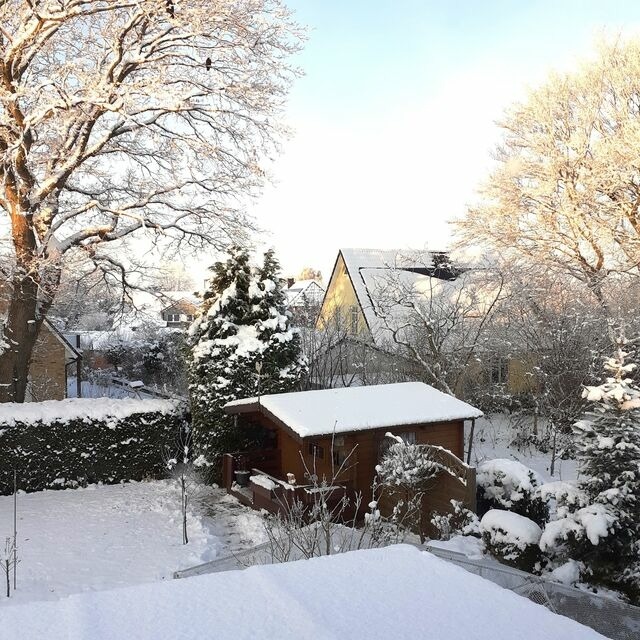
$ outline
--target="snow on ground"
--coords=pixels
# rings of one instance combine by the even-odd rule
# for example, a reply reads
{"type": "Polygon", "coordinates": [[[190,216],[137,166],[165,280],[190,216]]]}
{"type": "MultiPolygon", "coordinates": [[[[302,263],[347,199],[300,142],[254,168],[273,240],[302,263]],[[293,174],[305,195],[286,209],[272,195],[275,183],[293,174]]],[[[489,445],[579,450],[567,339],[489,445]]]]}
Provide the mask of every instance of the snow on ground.
{"type": "MultiPolygon", "coordinates": [[[[18,495],[18,589],[9,600],[0,596],[0,607],[32,600],[56,599],[78,592],[99,590],[169,579],[175,570],[192,566],[251,547],[263,541],[264,534],[259,514],[241,506],[222,490],[212,488],[206,513],[190,512],[188,522],[189,545],[182,545],[180,495],[176,484],[168,480],[104,486],[92,485],[85,489],[38,492],[18,495]]],[[[3,495],[0,499],[0,541],[10,536],[13,530],[13,498],[3,495]]]]}
{"type": "Polygon", "coordinates": [[[484,559],[491,558],[491,556],[485,556],[485,546],[483,542],[480,538],[472,536],[455,535],[447,540],[428,540],[428,546],[460,554],[472,559],[484,559]]]}
{"type": "Polygon", "coordinates": [[[243,571],[233,571],[97,593],[76,595],[55,603],[43,602],[3,609],[2,630],[11,640],[111,640],[134,637],[138,640],[178,640],[196,638],[236,639],[275,638],[282,640],[364,638],[372,640],[434,637],[450,640],[539,640],[547,637],[568,640],[601,640],[605,638],[592,630],[453,565],[407,545],[400,545],[381,549],[359,551],[283,564],[251,567],[243,571]]]}
{"type": "MultiPolygon", "coordinates": [[[[511,416],[504,414],[493,414],[476,420],[473,446],[472,451],[471,464],[475,466],[486,460],[497,458],[502,458],[515,460],[534,470],[543,477],[545,481],[554,480],[575,481],[578,474],[576,461],[556,459],[554,474],[550,474],[551,458],[551,453],[543,453],[530,446],[518,448],[510,444],[515,433],[511,416]]],[[[468,445],[469,427],[466,427],[465,449],[468,445]]]]}

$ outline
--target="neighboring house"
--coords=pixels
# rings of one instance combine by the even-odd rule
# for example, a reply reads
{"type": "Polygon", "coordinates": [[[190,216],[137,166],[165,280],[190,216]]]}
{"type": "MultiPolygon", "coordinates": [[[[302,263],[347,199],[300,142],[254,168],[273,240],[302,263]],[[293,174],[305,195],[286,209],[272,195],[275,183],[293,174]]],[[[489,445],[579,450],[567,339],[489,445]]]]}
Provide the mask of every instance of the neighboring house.
{"type": "MultiPolygon", "coordinates": [[[[476,300],[465,299],[468,278],[481,271],[453,264],[446,251],[353,249],[341,249],[338,254],[316,324],[317,329],[332,331],[339,338],[331,341],[334,352],[338,347],[342,369],[336,379],[343,380],[375,379],[379,381],[391,381],[398,376],[410,379],[422,375],[411,359],[404,361],[395,342],[394,332],[411,331],[410,314],[422,303],[424,313],[440,313],[439,323],[446,329],[450,318],[459,322],[462,315],[470,320],[483,315],[493,295],[490,284],[476,300]]],[[[467,389],[476,386],[481,381],[487,385],[501,384],[511,395],[533,390],[533,382],[526,356],[488,352],[484,348],[470,362],[455,391],[459,395],[466,396],[467,389]]],[[[337,360],[328,352],[327,360],[337,360]]],[[[446,353],[446,339],[442,345],[446,353]]]]}
{"type": "Polygon", "coordinates": [[[284,290],[287,307],[291,315],[293,325],[301,327],[314,327],[325,295],[325,291],[322,285],[318,282],[314,280],[302,280],[298,281],[288,280],[287,286],[284,290]]]}
{"type": "Polygon", "coordinates": [[[33,351],[29,371],[29,379],[26,396],[27,401],[61,400],[67,397],[67,382],[68,374],[75,374],[75,366],[81,358],[81,352],[72,345],[70,341],[58,331],[52,323],[45,319],[43,323],[33,351]],[[74,371],[68,371],[73,366],[74,371]]]}
{"type": "MultiPolygon", "coordinates": [[[[40,331],[32,352],[29,370],[25,401],[61,400],[67,397],[67,375],[72,365],[77,364],[82,357],[82,352],[73,345],[71,341],[61,333],[50,319],[45,318],[41,326],[40,331]]],[[[8,310],[9,300],[5,295],[5,289],[0,285],[0,312],[4,314],[8,310]]],[[[2,328],[5,321],[0,321],[0,336],[3,332],[2,328]]]]}
{"type": "Polygon", "coordinates": [[[389,327],[394,321],[400,319],[403,311],[399,303],[392,308],[393,289],[422,291],[425,296],[444,287],[455,289],[455,282],[460,272],[451,267],[447,252],[361,249],[341,249],[338,254],[322,305],[318,323],[319,328],[338,318],[343,323],[347,332],[362,339],[372,340],[376,345],[381,345],[390,338],[389,327]]]}
{"type": "Polygon", "coordinates": [[[289,283],[287,288],[285,289],[286,303],[291,308],[301,307],[309,305],[320,305],[324,298],[325,290],[321,284],[315,280],[302,280],[289,283]]]}
{"type": "Polygon", "coordinates": [[[127,329],[133,331],[140,329],[151,328],[157,329],[164,328],[186,328],[194,319],[202,302],[200,298],[190,292],[184,291],[161,291],[157,292],[135,291],[132,295],[127,307],[117,320],[113,329],[127,329]]]}
{"type": "Polygon", "coordinates": [[[229,454],[224,457],[223,482],[228,491],[255,508],[277,511],[292,497],[308,502],[313,499],[313,481],[331,480],[336,470],[342,468],[335,481],[347,495],[361,494],[363,509],[370,501],[377,466],[392,440],[384,435],[389,431],[410,443],[434,445],[446,449],[448,463],[456,470],[437,478],[423,509],[450,512],[450,499],[460,500],[475,509],[475,471],[460,461],[464,454],[464,422],[482,416],[482,411],[420,382],[379,385],[267,395],[230,402],[224,407],[227,413],[237,416],[237,429],[262,426],[270,434],[271,444],[263,450],[229,454]],[[241,490],[234,483],[235,471],[251,472],[249,488],[241,490]]]}
{"type": "Polygon", "coordinates": [[[166,308],[162,309],[161,314],[162,320],[166,322],[166,326],[170,328],[186,328],[192,323],[196,316],[200,305],[200,300],[192,296],[188,297],[183,297],[169,304],[166,308]]]}

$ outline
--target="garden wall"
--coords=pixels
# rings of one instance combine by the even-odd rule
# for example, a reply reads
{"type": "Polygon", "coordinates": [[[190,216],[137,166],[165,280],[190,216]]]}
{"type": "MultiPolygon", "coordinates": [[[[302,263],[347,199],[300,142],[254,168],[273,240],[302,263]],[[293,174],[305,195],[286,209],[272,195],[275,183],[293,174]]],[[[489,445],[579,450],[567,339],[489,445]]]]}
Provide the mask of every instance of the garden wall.
{"type": "Polygon", "coordinates": [[[163,477],[166,473],[163,452],[168,449],[173,456],[186,422],[186,407],[176,401],[166,400],[110,399],[72,399],[21,404],[11,403],[0,404],[0,494],[12,493],[13,487],[13,469],[17,470],[19,488],[28,491],[35,491],[47,488],[62,488],[97,482],[112,483],[121,481],[163,477]]]}

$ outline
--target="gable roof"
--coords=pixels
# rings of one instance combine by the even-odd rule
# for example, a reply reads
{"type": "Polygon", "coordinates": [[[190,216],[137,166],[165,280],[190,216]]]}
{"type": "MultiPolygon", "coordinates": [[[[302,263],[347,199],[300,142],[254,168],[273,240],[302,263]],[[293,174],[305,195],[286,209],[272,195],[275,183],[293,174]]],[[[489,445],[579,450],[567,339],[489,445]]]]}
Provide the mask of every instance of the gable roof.
{"type": "Polygon", "coordinates": [[[226,413],[235,414],[260,412],[290,430],[300,438],[410,425],[437,423],[477,418],[484,414],[480,410],[472,406],[421,382],[402,383],[275,394],[233,401],[224,406],[226,413]]]}
{"type": "Polygon", "coordinates": [[[190,291],[164,291],[154,292],[143,290],[135,290],[130,293],[131,299],[130,303],[117,319],[114,325],[114,329],[125,327],[152,326],[159,327],[165,326],[162,316],[163,311],[183,302],[199,307],[203,302],[190,291]]]}
{"type": "Polygon", "coordinates": [[[325,291],[324,287],[314,280],[302,280],[294,282],[289,288],[284,290],[288,306],[300,306],[305,304],[305,302],[314,302],[321,299],[325,291]]]}
{"type": "Polygon", "coordinates": [[[406,292],[410,291],[427,298],[437,293],[457,292],[460,285],[456,281],[456,273],[441,268],[438,263],[438,259],[449,254],[442,251],[410,250],[393,249],[389,250],[346,248],[338,250],[344,261],[347,274],[352,284],[367,326],[375,342],[382,340],[387,332],[387,322],[399,323],[406,312],[400,305],[394,305],[381,314],[381,308],[384,304],[384,298],[394,287],[406,292]]]}

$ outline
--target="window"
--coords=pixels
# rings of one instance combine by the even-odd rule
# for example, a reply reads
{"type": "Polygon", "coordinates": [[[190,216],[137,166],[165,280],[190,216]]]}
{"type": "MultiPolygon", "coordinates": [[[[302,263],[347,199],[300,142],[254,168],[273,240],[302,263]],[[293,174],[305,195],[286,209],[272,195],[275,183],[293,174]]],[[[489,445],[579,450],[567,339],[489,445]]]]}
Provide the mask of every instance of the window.
{"type": "Polygon", "coordinates": [[[417,439],[416,436],[416,432],[406,432],[408,433],[403,433],[399,434],[400,436],[406,444],[416,444],[417,439]]]}
{"type": "Polygon", "coordinates": [[[170,314],[166,314],[166,318],[167,322],[180,322],[180,314],[172,313],[168,313],[170,314]]]}
{"type": "Polygon", "coordinates": [[[357,305],[353,305],[350,307],[349,326],[349,330],[351,334],[355,334],[358,332],[359,312],[357,305]]]}
{"type": "Polygon", "coordinates": [[[344,464],[347,458],[345,451],[341,449],[334,449],[333,454],[333,462],[334,466],[338,468],[344,464]]]}
{"type": "Polygon", "coordinates": [[[490,363],[490,380],[492,384],[506,384],[508,376],[508,362],[504,357],[497,356],[492,359],[490,363]]]}
{"type": "Polygon", "coordinates": [[[324,448],[316,443],[310,442],[308,448],[308,453],[315,458],[322,459],[324,458],[324,448]]]}
{"type": "Polygon", "coordinates": [[[187,314],[186,318],[188,322],[192,322],[194,320],[195,316],[192,314],[187,314]]]}

